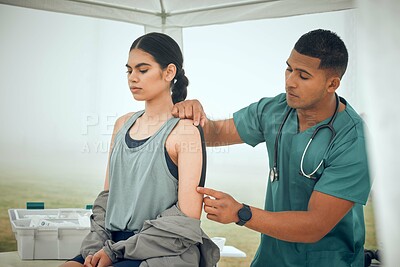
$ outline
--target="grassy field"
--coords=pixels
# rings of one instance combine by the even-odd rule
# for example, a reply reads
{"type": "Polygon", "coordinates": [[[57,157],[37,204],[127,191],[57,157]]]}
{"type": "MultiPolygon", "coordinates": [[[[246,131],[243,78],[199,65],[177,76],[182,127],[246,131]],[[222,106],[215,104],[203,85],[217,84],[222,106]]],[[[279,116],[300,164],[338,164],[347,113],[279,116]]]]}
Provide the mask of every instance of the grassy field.
{"type": "MultiPolygon", "coordinates": [[[[46,208],[63,208],[67,207],[82,208],[87,204],[91,204],[102,187],[102,180],[94,185],[92,180],[91,182],[79,179],[68,179],[68,182],[57,179],[43,178],[42,179],[9,174],[5,175],[3,173],[0,177],[0,187],[2,192],[0,195],[0,223],[1,227],[0,236],[0,252],[13,251],[17,250],[15,238],[11,230],[7,209],[14,208],[25,208],[26,201],[44,201],[46,208]]],[[[234,224],[226,225],[221,225],[203,218],[202,223],[203,228],[209,236],[223,236],[227,238],[226,245],[232,245],[243,251],[247,254],[247,258],[236,258],[222,259],[218,267],[230,267],[249,266],[252,259],[258,246],[260,235],[243,227],[238,227],[234,224]]],[[[367,233],[366,248],[375,249],[377,246],[372,205],[369,202],[365,209],[367,233]]]]}

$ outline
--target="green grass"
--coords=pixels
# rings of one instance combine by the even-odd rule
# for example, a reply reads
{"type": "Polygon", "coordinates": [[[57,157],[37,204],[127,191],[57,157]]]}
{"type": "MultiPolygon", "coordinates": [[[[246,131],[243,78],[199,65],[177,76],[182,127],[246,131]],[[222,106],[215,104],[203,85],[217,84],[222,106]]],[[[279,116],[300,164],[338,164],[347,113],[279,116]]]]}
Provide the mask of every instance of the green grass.
{"type": "Polygon", "coordinates": [[[45,202],[45,208],[63,208],[67,207],[80,208],[84,208],[86,204],[91,204],[101,189],[101,186],[92,186],[93,189],[88,188],[87,183],[85,186],[85,181],[78,181],[75,179],[71,179],[67,182],[54,179],[22,176],[7,174],[0,175],[0,187],[2,192],[0,196],[0,225],[2,225],[0,233],[0,252],[13,251],[17,250],[16,240],[12,232],[7,209],[26,208],[26,202],[45,202]]]}
{"type": "MultiPolygon", "coordinates": [[[[83,208],[87,204],[91,204],[102,188],[102,178],[95,182],[83,179],[69,178],[64,180],[47,178],[29,177],[23,175],[3,174],[0,177],[0,186],[2,193],[0,196],[0,225],[2,225],[0,233],[0,252],[13,251],[17,250],[15,238],[11,230],[8,214],[8,209],[13,208],[25,208],[27,201],[44,201],[46,208],[83,208]]],[[[202,217],[202,226],[205,231],[210,237],[217,236],[222,236],[227,238],[226,245],[232,245],[243,251],[247,254],[247,258],[225,258],[220,261],[219,267],[230,267],[249,266],[258,246],[260,238],[259,234],[244,227],[239,227],[233,224],[223,225],[208,220],[202,217]]],[[[370,200],[365,208],[365,217],[367,234],[365,247],[371,249],[377,248],[373,210],[372,204],[370,200]]]]}

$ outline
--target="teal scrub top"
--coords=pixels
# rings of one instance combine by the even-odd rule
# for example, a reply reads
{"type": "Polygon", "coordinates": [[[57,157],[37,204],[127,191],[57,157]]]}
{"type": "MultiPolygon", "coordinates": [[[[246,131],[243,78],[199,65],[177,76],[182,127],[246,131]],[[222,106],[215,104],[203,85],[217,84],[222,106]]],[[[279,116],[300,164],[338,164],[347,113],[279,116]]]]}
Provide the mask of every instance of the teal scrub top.
{"type": "MultiPolygon", "coordinates": [[[[265,210],[276,212],[283,211],[303,211],[307,210],[309,199],[314,190],[354,202],[354,206],[336,226],[324,237],[316,243],[299,243],[282,241],[262,234],[260,244],[251,267],[312,266],[320,267],[329,266],[364,266],[364,252],[365,230],[363,208],[367,201],[370,190],[370,182],[362,119],[346,101],[342,97],[341,100],[346,106],[345,111],[339,112],[333,124],[336,135],[329,146],[331,133],[327,128],[318,132],[304,157],[303,168],[306,174],[311,173],[323,159],[323,164],[314,175],[316,179],[310,179],[300,175],[300,165],[302,154],[316,127],[328,123],[330,118],[299,133],[296,109],[292,111],[283,127],[278,147],[278,161],[279,181],[271,182],[267,174],[268,183],[265,204],[265,210]]],[[[252,146],[265,142],[267,147],[269,160],[269,168],[273,167],[275,139],[280,125],[290,107],[287,105],[285,93],[272,98],[263,98],[259,101],[233,114],[234,122],[241,139],[246,143],[252,146]]]]}

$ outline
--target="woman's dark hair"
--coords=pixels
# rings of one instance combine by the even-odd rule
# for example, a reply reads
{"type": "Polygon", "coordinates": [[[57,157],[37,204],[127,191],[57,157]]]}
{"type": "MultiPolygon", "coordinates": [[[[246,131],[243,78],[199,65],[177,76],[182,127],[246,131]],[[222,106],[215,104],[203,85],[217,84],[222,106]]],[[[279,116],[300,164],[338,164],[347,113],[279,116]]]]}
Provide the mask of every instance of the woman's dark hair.
{"type": "Polygon", "coordinates": [[[342,77],[347,69],[348,59],[348,53],[346,47],[344,43],[337,34],[328,30],[318,29],[309,32],[301,36],[299,40],[295,43],[294,49],[299,53],[308,56],[317,58],[321,60],[319,68],[322,69],[331,69],[335,71],[338,76],[342,77]]]}
{"type": "Polygon", "coordinates": [[[135,40],[131,46],[130,51],[134,49],[139,49],[153,56],[154,60],[159,64],[162,69],[164,69],[170,64],[174,64],[176,67],[176,75],[171,83],[172,91],[172,100],[174,104],[179,102],[185,100],[187,95],[187,88],[189,81],[185,74],[183,67],[183,56],[179,46],[172,38],[165,34],[153,32],[144,35],[135,40]]]}

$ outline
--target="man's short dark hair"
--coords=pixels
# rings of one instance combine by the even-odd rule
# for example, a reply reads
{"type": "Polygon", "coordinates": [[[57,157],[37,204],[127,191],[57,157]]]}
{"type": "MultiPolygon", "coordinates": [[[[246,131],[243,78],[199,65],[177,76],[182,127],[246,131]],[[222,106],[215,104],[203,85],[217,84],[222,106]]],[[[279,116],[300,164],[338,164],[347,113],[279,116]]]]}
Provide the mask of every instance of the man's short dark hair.
{"type": "Polygon", "coordinates": [[[337,34],[328,30],[318,29],[309,32],[301,36],[299,40],[295,43],[294,49],[300,54],[320,59],[321,60],[319,68],[322,69],[330,69],[334,71],[341,78],[344,74],[346,70],[348,62],[348,53],[345,44],[337,34]]]}

